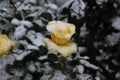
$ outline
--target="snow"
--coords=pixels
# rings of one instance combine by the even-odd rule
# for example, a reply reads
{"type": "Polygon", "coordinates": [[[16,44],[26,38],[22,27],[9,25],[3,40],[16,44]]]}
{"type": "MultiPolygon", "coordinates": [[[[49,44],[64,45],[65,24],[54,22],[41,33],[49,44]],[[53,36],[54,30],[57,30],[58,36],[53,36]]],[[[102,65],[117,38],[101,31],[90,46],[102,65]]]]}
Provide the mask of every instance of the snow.
{"type": "Polygon", "coordinates": [[[11,22],[12,24],[20,26],[25,26],[29,28],[31,28],[33,25],[30,21],[24,20],[13,19],[11,22]]]}
{"type": "Polygon", "coordinates": [[[28,46],[28,42],[25,40],[19,40],[19,43],[26,46],[27,44],[28,46]]]}
{"type": "Polygon", "coordinates": [[[30,3],[35,4],[37,3],[36,0],[25,0],[24,3],[26,4],[30,3]]]}
{"type": "Polygon", "coordinates": [[[20,25],[22,26],[19,26],[15,29],[14,36],[17,40],[18,39],[22,38],[25,34],[27,30],[24,26],[20,25]]]}
{"type": "Polygon", "coordinates": [[[120,79],[120,72],[117,72],[115,76],[118,80],[120,79]]]}
{"type": "Polygon", "coordinates": [[[36,46],[29,44],[28,46],[27,44],[27,49],[34,50],[38,50],[40,49],[36,46]]]}
{"type": "Polygon", "coordinates": [[[80,53],[86,51],[86,48],[84,47],[78,47],[78,53],[80,53]]]}
{"type": "Polygon", "coordinates": [[[112,21],[112,27],[115,28],[115,29],[120,31],[120,17],[115,17],[117,18],[113,18],[112,21]]]}
{"type": "Polygon", "coordinates": [[[120,32],[116,33],[113,32],[111,35],[106,36],[106,41],[109,46],[113,46],[117,44],[120,40],[120,32]]]}
{"type": "Polygon", "coordinates": [[[49,4],[45,4],[46,7],[56,10],[58,9],[57,5],[56,5],[52,3],[47,3],[49,4]]]}
{"type": "Polygon", "coordinates": [[[15,74],[13,75],[19,77],[23,75],[24,72],[22,70],[18,70],[14,69],[10,72],[15,74]]]}
{"type": "Polygon", "coordinates": [[[109,0],[96,0],[96,2],[98,5],[102,5],[103,2],[107,2],[109,0]]]}
{"type": "Polygon", "coordinates": [[[87,67],[97,70],[101,69],[100,68],[92,64],[85,60],[80,60],[80,63],[86,66],[87,67]]]}
{"type": "Polygon", "coordinates": [[[77,17],[75,18],[79,19],[85,15],[84,10],[86,6],[86,4],[81,0],[76,1],[78,0],[74,1],[71,7],[71,15],[77,17]],[[80,15],[82,16],[79,16],[80,15]]]}
{"type": "Polygon", "coordinates": [[[75,1],[74,0],[70,0],[68,1],[62,6],[60,7],[64,8],[68,8],[71,3],[75,1]]]}
{"type": "Polygon", "coordinates": [[[27,73],[25,76],[24,80],[33,80],[33,79],[32,75],[27,73]]]}
{"type": "Polygon", "coordinates": [[[29,28],[30,28],[34,25],[29,21],[27,21],[23,20],[25,21],[20,21],[20,24],[25,26],[29,28]]]}
{"type": "Polygon", "coordinates": [[[27,69],[32,72],[35,72],[37,69],[32,61],[31,60],[29,64],[28,62],[28,65],[27,69]]]}
{"type": "Polygon", "coordinates": [[[42,60],[47,59],[47,55],[43,56],[41,56],[40,55],[39,60],[42,60]]]}
{"type": "Polygon", "coordinates": [[[30,39],[35,46],[44,46],[45,45],[43,41],[44,37],[41,33],[38,33],[32,30],[28,31],[28,32],[26,36],[29,40],[30,39]]]}
{"type": "Polygon", "coordinates": [[[23,5],[19,5],[21,6],[17,8],[17,11],[28,10],[30,9],[31,5],[29,3],[28,5],[22,4],[23,5]]]}
{"type": "Polygon", "coordinates": [[[85,37],[86,37],[89,32],[88,31],[86,27],[86,26],[85,22],[82,27],[80,29],[80,37],[84,38],[85,37]]]}
{"type": "Polygon", "coordinates": [[[44,25],[43,23],[40,19],[38,20],[34,20],[33,22],[41,27],[45,26],[44,25]]]}
{"type": "Polygon", "coordinates": [[[55,71],[54,73],[54,77],[53,75],[49,80],[66,80],[67,78],[63,73],[62,75],[61,71],[55,71]]]}
{"type": "Polygon", "coordinates": [[[12,19],[11,23],[15,25],[19,25],[20,24],[18,19],[14,18],[15,19],[12,19]]]}
{"type": "Polygon", "coordinates": [[[77,72],[78,73],[83,74],[84,70],[84,66],[82,65],[77,65],[74,69],[73,67],[73,72],[77,72]]]}
{"type": "Polygon", "coordinates": [[[26,56],[32,52],[30,51],[23,51],[23,52],[18,54],[14,54],[14,55],[16,59],[17,60],[21,60],[26,56]]]}
{"type": "Polygon", "coordinates": [[[10,3],[6,0],[4,0],[0,2],[0,9],[7,7],[8,7],[8,3],[10,3]]]}
{"type": "Polygon", "coordinates": [[[75,77],[77,77],[77,80],[93,80],[91,75],[89,74],[79,74],[75,77]]]}
{"type": "Polygon", "coordinates": [[[7,64],[11,64],[12,65],[15,59],[15,57],[11,55],[3,55],[0,59],[0,80],[6,80],[6,77],[10,77],[6,74],[5,69],[7,64]]]}
{"type": "Polygon", "coordinates": [[[39,48],[37,46],[30,44],[25,40],[19,40],[19,43],[23,45],[26,49],[31,50],[39,50],[39,48]]]}

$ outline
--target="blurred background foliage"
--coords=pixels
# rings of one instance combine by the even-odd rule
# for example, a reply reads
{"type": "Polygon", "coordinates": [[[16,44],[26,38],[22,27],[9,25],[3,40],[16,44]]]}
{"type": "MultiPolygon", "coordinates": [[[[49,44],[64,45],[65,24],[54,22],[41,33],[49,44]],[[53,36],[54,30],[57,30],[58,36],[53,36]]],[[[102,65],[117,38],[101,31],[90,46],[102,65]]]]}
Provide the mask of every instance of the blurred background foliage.
{"type": "Polygon", "coordinates": [[[5,69],[4,76],[3,74],[4,78],[3,80],[120,80],[120,1],[118,0],[63,0],[0,0],[0,30],[1,34],[7,34],[9,37],[17,42],[17,45],[9,55],[5,55],[0,59],[8,58],[12,55],[11,64],[6,64],[5,68],[0,67],[0,71],[1,70],[5,69]],[[66,58],[61,57],[59,54],[55,53],[50,53],[44,45],[42,41],[44,37],[49,37],[50,39],[50,35],[46,30],[46,26],[48,22],[53,20],[59,20],[71,23],[75,25],[76,27],[76,32],[72,39],[77,45],[78,49],[78,52],[66,58]]]}

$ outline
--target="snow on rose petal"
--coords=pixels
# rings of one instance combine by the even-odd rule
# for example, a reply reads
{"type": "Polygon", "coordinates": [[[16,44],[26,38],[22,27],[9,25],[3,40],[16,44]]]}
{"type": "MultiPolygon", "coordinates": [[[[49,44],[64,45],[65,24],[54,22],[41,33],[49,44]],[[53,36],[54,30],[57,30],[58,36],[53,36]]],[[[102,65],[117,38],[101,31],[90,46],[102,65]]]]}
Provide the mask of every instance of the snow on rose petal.
{"type": "Polygon", "coordinates": [[[75,43],[71,42],[70,41],[70,40],[72,36],[75,32],[75,26],[72,24],[60,21],[52,21],[50,22],[49,22],[46,28],[47,28],[48,32],[50,32],[51,36],[52,39],[45,38],[45,40],[44,41],[49,51],[54,52],[58,52],[59,53],[64,57],[66,57],[72,54],[77,52],[77,47],[75,43]]]}

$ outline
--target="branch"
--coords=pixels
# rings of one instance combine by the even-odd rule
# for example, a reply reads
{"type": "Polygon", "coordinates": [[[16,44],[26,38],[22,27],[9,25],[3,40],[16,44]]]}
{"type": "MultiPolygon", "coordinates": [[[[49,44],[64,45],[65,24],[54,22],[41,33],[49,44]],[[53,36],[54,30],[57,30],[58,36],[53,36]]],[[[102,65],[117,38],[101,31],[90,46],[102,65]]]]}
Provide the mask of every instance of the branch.
{"type": "Polygon", "coordinates": [[[12,5],[15,10],[16,12],[17,10],[17,9],[12,0],[9,0],[10,4],[12,5]]]}

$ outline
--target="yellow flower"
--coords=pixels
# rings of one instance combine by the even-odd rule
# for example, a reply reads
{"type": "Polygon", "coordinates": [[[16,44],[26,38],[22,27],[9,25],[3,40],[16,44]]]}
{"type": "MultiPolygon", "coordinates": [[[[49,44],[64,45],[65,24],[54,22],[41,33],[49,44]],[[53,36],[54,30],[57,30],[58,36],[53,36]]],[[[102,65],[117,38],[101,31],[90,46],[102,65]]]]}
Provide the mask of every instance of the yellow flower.
{"type": "Polygon", "coordinates": [[[72,24],[67,23],[59,21],[53,21],[49,22],[47,26],[47,30],[51,33],[51,38],[53,39],[47,39],[46,37],[44,41],[46,45],[47,46],[49,51],[54,52],[58,52],[64,57],[66,57],[72,54],[77,52],[77,48],[75,43],[69,42],[69,41],[74,33],[75,33],[75,26],[72,24]]]}
{"type": "Polygon", "coordinates": [[[70,39],[75,32],[75,26],[72,24],[67,23],[59,21],[52,21],[48,23],[47,28],[47,29],[51,34],[52,39],[55,43],[60,44],[66,44],[70,39]]]}
{"type": "Polygon", "coordinates": [[[10,49],[11,49],[17,44],[15,42],[10,40],[7,36],[8,35],[0,35],[0,56],[2,56],[4,54],[8,53],[10,49]]]}
{"type": "Polygon", "coordinates": [[[71,54],[76,53],[77,49],[76,44],[74,43],[67,43],[63,45],[58,45],[51,40],[52,39],[45,38],[44,42],[45,42],[47,46],[49,51],[54,52],[58,52],[64,57],[70,56],[71,54]]]}

